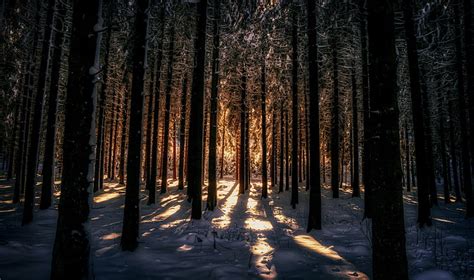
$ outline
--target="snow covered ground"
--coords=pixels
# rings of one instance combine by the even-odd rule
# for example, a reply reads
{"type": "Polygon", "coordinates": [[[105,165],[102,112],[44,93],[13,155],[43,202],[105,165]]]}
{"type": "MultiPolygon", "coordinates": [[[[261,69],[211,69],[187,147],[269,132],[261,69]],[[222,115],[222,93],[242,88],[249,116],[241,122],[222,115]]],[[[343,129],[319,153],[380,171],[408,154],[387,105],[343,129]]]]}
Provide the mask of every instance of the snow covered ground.
{"type": "MultiPolygon", "coordinates": [[[[260,183],[254,179],[249,195],[237,196],[238,186],[231,178],[218,182],[219,208],[213,212],[206,212],[201,222],[190,221],[190,208],[184,192],[178,192],[175,181],[170,181],[171,186],[167,194],[158,196],[157,205],[147,206],[145,192],[141,193],[142,199],[141,207],[140,244],[136,252],[121,252],[119,245],[123,214],[124,187],[114,183],[106,183],[106,190],[96,196],[91,216],[93,242],[94,268],[96,279],[238,279],[369,279],[371,272],[370,222],[363,219],[363,199],[351,198],[349,192],[341,191],[341,199],[331,199],[329,189],[323,190],[323,230],[306,233],[308,194],[301,188],[299,205],[296,210],[291,209],[289,191],[279,194],[270,189],[270,197],[265,200],[260,200],[260,183]]],[[[447,206],[440,200],[440,206],[433,209],[434,224],[431,228],[421,230],[416,227],[416,198],[411,194],[405,194],[405,217],[410,275],[414,279],[474,279],[474,221],[464,219],[463,205],[454,203],[447,206]]],[[[21,227],[21,208],[11,204],[12,185],[0,181],[0,279],[49,279],[50,264],[57,214],[57,208],[35,212],[34,223],[21,227]]]]}

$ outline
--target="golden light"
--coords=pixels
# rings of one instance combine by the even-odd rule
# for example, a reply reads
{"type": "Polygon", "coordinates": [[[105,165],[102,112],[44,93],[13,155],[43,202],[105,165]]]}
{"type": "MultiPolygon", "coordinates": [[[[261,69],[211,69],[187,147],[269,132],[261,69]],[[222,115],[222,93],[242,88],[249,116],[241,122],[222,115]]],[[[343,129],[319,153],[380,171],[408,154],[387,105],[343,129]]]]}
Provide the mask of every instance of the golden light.
{"type": "Polygon", "coordinates": [[[262,220],[258,218],[250,217],[245,220],[245,229],[253,230],[258,231],[265,231],[272,230],[273,228],[272,224],[268,221],[262,220]]]}
{"type": "Polygon", "coordinates": [[[305,248],[320,255],[322,255],[332,260],[338,261],[340,260],[345,261],[345,259],[340,256],[336,251],[332,250],[332,246],[326,247],[324,246],[314,238],[312,236],[308,235],[299,235],[293,237],[295,242],[300,246],[305,248]]]}
{"type": "Polygon", "coordinates": [[[164,212],[154,216],[150,215],[144,216],[142,218],[142,223],[146,223],[159,222],[166,220],[168,218],[179,211],[181,207],[181,205],[175,205],[166,209],[164,212]],[[147,217],[151,217],[152,218],[147,218],[147,217]]]}
{"type": "Polygon", "coordinates": [[[98,194],[100,195],[94,197],[94,202],[97,203],[102,203],[107,201],[113,199],[120,197],[120,194],[116,192],[104,192],[106,193],[98,194]]]}
{"type": "Polygon", "coordinates": [[[100,238],[102,240],[113,240],[118,238],[122,235],[118,233],[111,233],[106,235],[105,235],[100,238]]]}

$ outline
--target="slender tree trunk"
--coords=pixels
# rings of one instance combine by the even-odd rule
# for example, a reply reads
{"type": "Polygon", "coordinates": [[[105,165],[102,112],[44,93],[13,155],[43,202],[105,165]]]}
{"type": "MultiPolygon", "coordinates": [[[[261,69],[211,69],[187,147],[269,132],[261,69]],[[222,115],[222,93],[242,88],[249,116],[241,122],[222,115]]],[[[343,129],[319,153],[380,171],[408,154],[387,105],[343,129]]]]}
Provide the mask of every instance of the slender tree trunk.
{"type": "Polygon", "coordinates": [[[130,251],[134,251],[138,245],[139,223],[139,205],[140,175],[141,156],[142,126],[143,95],[144,87],[145,65],[147,39],[148,21],[147,11],[149,7],[149,0],[137,0],[136,4],[135,21],[133,28],[134,42],[132,54],[133,68],[133,75],[131,96],[130,119],[128,141],[127,172],[127,178],[123,224],[121,243],[122,250],[130,251]]]}
{"type": "Polygon", "coordinates": [[[95,83],[99,69],[99,60],[101,33],[94,32],[95,26],[101,28],[102,19],[102,1],[88,0],[73,0],[72,30],[69,57],[69,73],[66,100],[63,154],[63,169],[57,227],[52,260],[51,279],[93,279],[93,273],[91,259],[91,240],[89,220],[89,213],[91,208],[95,159],[96,131],[96,117],[97,89],[95,83]]]}
{"type": "Polygon", "coordinates": [[[170,122],[171,100],[171,96],[173,73],[174,54],[175,34],[175,25],[171,25],[170,38],[170,42],[168,52],[169,53],[167,75],[167,81],[165,95],[165,116],[163,134],[163,145],[162,172],[161,189],[160,193],[166,193],[167,189],[168,165],[169,139],[170,122]]]}
{"type": "Polygon", "coordinates": [[[359,174],[359,133],[358,135],[359,130],[358,109],[357,90],[357,86],[354,66],[353,65],[351,74],[352,86],[352,141],[353,149],[352,153],[353,157],[352,165],[353,175],[352,188],[353,190],[352,197],[360,197],[359,174]]]}
{"type": "Polygon", "coordinates": [[[160,97],[161,75],[161,66],[163,58],[163,43],[165,36],[165,9],[164,5],[160,7],[161,33],[161,38],[158,39],[157,47],[156,66],[156,72],[154,92],[154,106],[152,146],[151,157],[151,167],[149,179],[146,183],[146,188],[149,192],[147,205],[154,204],[156,200],[156,181],[158,170],[158,141],[159,125],[159,121],[160,97]]]}
{"type": "Polygon", "coordinates": [[[307,8],[308,18],[307,22],[308,42],[308,70],[309,92],[309,142],[309,182],[310,186],[309,207],[307,233],[314,229],[318,230],[322,228],[321,221],[321,204],[320,161],[320,139],[319,116],[319,79],[317,39],[316,19],[317,9],[315,1],[311,0],[307,0],[307,8]]]}
{"type": "Polygon", "coordinates": [[[373,203],[372,238],[373,251],[372,255],[373,263],[373,279],[408,279],[408,273],[405,243],[405,232],[402,191],[402,175],[400,159],[399,132],[399,118],[396,88],[397,84],[394,17],[394,5],[393,1],[368,0],[368,26],[370,62],[370,109],[379,113],[370,115],[369,122],[370,132],[367,139],[369,143],[368,182],[373,193],[373,199],[378,203],[373,203]]]}
{"type": "MultiPolygon", "coordinates": [[[[469,103],[469,131],[471,131],[470,140],[471,162],[471,172],[474,172],[474,136],[472,132],[474,131],[474,49],[474,42],[473,38],[474,34],[473,13],[473,9],[472,0],[464,0],[463,10],[464,12],[464,35],[465,61],[467,77],[467,83],[466,85],[469,95],[468,99],[469,103]]],[[[470,216],[471,218],[474,214],[474,206],[472,203],[473,198],[472,195],[472,190],[468,190],[471,194],[471,205],[470,212],[465,214],[470,216]]]]}
{"type": "Polygon", "coordinates": [[[151,166],[151,149],[152,137],[153,131],[152,133],[153,125],[152,127],[153,121],[153,95],[155,83],[154,85],[155,72],[156,64],[155,66],[156,61],[150,62],[151,66],[152,64],[150,75],[150,79],[148,93],[147,103],[148,107],[147,114],[146,130],[145,143],[145,165],[144,172],[145,182],[148,182],[150,180],[151,166]]]}
{"type": "Polygon", "coordinates": [[[271,187],[274,188],[278,185],[276,171],[277,173],[276,156],[277,156],[276,149],[277,149],[276,144],[276,114],[274,106],[272,109],[272,128],[271,149],[271,171],[270,169],[271,175],[271,187]]]}
{"type": "Polygon", "coordinates": [[[172,142],[173,160],[172,175],[172,179],[175,181],[177,178],[177,152],[176,148],[177,142],[176,123],[176,117],[173,113],[173,127],[172,142]]]}
{"type": "Polygon", "coordinates": [[[408,130],[408,125],[406,121],[405,126],[405,147],[406,157],[405,155],[406,161],[406,184],[407,192],[411,192],[410,177],[410,144],[408,130]]]}
{"type": "Polygon", "coordinates": [[[239,155],[240,153],[239,159],[240,163],[239,164],[239,194],[244,194],[246,189],[245,187],[246,183],[246,163],[245,159],[246,129],[246,94],[247,80],[246,73],[244,73],[241,78],[241,95],[240,128],[240,142],[239,155]]]}
{"type": "MultiPolygon", "coordinates": [[[[464,80],[462,51],[461,34],[461,26],[459,20],[460,16],[459,9],[456,2],[453,6],[454,8],[455,33],[456,61],[456,65],[458,81],[457,83],[459,115],[461,135],[461,155],[463,184],[461,185],[461,189],[464,190],[466,198],[466,218],[474,217],[474,198],[472,192],[472,177],[469,153],[469,141],[467,117],[466,111],[468,107],[465,100],[465,91],[464,80]]],[[[455,1],[461,4],[461,0],[455,1]]],[[[472,57],[467,58],[472,61],[472,57]]],[[[468,65],[471,69],[473,66],[468,65]]],[[[470,29],[466,33],[470,33],[470,29]]],[[[473,43],[471,42],[466,42],[467,43],[473,43]]],[[[468,83],[472,83],[472,81],[468,83]]]]}
{"type": "Polygon", "coordinates": [[[335,38],[333,38],[332,48],[333,76],[333,92],[331,110],[331,177],[331,184],[332,194],[333,198],[339,198],[339,164],[340,156],[339,152],[340,146],[339,116],[339,81],[338,77],[339,73],[338,66],[338,57],[337,42],[335,38]]]}
{"type": "Polygon", "coordinates": [[[360,27],[362,71],[362,94],[363,128],[363,142],[362,165],[362,179],[364,186],[364,218],[372,218],[371,195],[371,191],[367,182],[369,180],[367,172],[368,170],[368,164],[369,158],[366,152],[368,149],[368,140],[369,128],[368,124],[370,115],[369,98],[369,84],[368,61],[367,40],[366,15],[365,0],[359,0],[360,27]]]}
{"type": "MultiPolygon", "coordinates": [[[[119,172],[120,184],[125,185],[125,178],[126,150],[128,134],[127,135],[128,120],[129,110],[130,112],[129,102],[131,95],[131,91],[129,85],[129,74],[127,73],[125,74],[126,80],[126,88],[122,115],[122,121],[121,144],[120,167],[119,172]]],[[[102,164],[100,173],[103,175],[104,173],[104,164],[102,164]]],[[[101,161],[104,162],[104,153],[102,153],[102,157],[101,161]]],[[[102,177],[100,182],[103,182],[103,177],[102,177]]]]}
{"type": "Polygon", "coordinates": [[[288,111],[285,111],[285,160],[285,164],[286,162],[285,169],[285,191],[289,191],[290,189],[290,163],[289,152],[290,148],[289,141],[289,115],[288,111]]]}
{"type": "Polygon", "coordinates": [[[298,153],[299,149],[298,144],[299,144],[298,137],[298,113],[299,109],[298,104],[298,20],[296,7],[293,7],[292,24],[292,91],[292,159],[292,177],[291,204],[292,208],[295,209],[298,202],[298,153]]]}
{"type": "Polygon", "coordinates": [[[456,196],[456,202],[462,202],[462,197],[460,187],[458,171],[458,162],[456,152],[456,144],[454,128],[454,121],[452,107],[453,109],[452,102],[454,101],[449,101],[448,104],[448,112],[450,112],[449,119],[450,129],[450,146],[451,162],[453,173],[453,178],[454,188],[456,196]]]}
{"type": "Polygon", "coordinates": [[[200,1],[197,5],[197,16],[196,33],[194,49],[195,53],[195,66],[193,70],[193,77],[191,95],[191,106],[189,132],[188,157],[187,163],[188,165],[188,186],[191,192],[192,206],[191,219],[201,219],[202,213],[202,189],[203,151],[203,133],[204,129],[203,124],[204,94],[205,96],[204,87],[206,40],[207,1],[200,1]]]}
{"type": "Polygon", "coordinates": [[[425,145],[426,144],[424,119],[423,114],[422,97],[417,48],[417,44],[413,16],[413,0],[404,0],[404,16],[409,70],[411,93],[415,148],[416,159],[417,181],[418,207],[418,224],[421,228],[426,225],[431,226],[430,202],[429,198],[430,182],[425,145]]]}
{"type": "Polygon", "coordinates": [[[446,151],[445,129],[444,125],[445,121],[443,108],[443,100],[439,91],[438,94],[438,99],[439,103],[437,112],[439,117],[439,128],[440,150],[442,168],[443,184],[444,200],[445,204],[450,203],[450,182],[448,174],[449,167],[448,167],[446,151]]]}
{"type": "Polygon", "coordinates": [[[280,155],[279,153],[280,159],[280,165],[279,163],[280,168],[279,193],[283,192],[284,190],[284,121],[283,108],[284,106],[283,101],[280,108],[280,155]]]}
{"type": "MultiPolygon", "coordinates": [[[[36,94],[34,104],[33,121],[31,130],[30,143],[28,151],[28,158],[26,170],[25,195],[22,224],[28,224],[32,221],[33,217],[37,169],[39,154],[39,150],[41,131],[43,112],[47,73],[49,68],[50,58],[50,45],[52,37],[52,28],[54,12],[55,0],[48,0],[46,22],[43,39],[38,81],[36,89],[36,94]]],[[[49,190],[43,187],[41,192],[45,192],[45,196],[51,196],[51,186],[49,186],[49,190]]],[[[43,207],[46,207],[48,201],[44,201],[43,207]]]]}
{"type": "Polygon", "coordinates": [[[208,176],[208,193],[206,209],[213,211],[217,204],[217,136],[218,114],[219,79],[219,50],[220,38],[219,34],[220,14],[220,0],[214,0],[213,3],[214,8],[213,23],[212,69],[212,74],[210,114],[210,126],[209,149],[208,176]]]}
{"type": "Polygon", "coordinates": [[[180,138],[179,142],[180,146],[179,157],[178,178],[179,182],[178,183],[178,189],[183,191],[184,187],[184,158],[185,148],[186,120],[187,96],[188,78],[186,74],[182,82],[181,104],[180,127],[180,138]]]}
{"type": "Polygon", "coordinates": [[[51,206],[52,192],[52,187],[54,186],[56,139],[56,121],[57,99],[59,88],[59,83],[61,66],[62,48],[65,27],[63,23],[65,19],[67,6],[59,0],[56,5],[57,14],[56,15],[56,32],[53,45],[54,51],[52,61],[49,96],[48,113],[46,131],[45,147],[43,165],[43,182],[40,205],[40,209],[46,209],[51,206]]]}
{"type": "MultiPolygon", "coordinates": [[[[262,155],[262,195],[261,193],[262,198],[268,198],[268,190],[267,157],[267,131],[266,124],[266,90],[267,92],[266,78],[265,52],[262,51],[262,57],[261,80],[261,119],[262,133],[261,137],[262,155]]],[[[262,43],[264,45],[266,41],[263,38],[262,43]]],[[[261,49],[264,50],[264,47],[261,49]]]]}
{"type": "Polygon", "coordinates": [[[220,179],[223,179],[224,175],[225,156],[225,148],[226,130],[226,115],[227,111],[228,110],[224,109],[223,121],[224,123],[222,126],[222,133],[221,140],[222,138],[221,149],[221,153],[220,172],[220,179]]]}

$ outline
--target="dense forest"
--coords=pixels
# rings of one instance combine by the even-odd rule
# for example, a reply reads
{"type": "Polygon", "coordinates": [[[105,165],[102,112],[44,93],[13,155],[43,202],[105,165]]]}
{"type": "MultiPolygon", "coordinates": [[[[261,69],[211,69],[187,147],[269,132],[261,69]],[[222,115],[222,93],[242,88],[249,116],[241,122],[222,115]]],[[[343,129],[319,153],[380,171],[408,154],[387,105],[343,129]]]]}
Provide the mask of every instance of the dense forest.
{"type": "Polygon", "coordinates": [[[0,279],[9,279],[299,279],[472,279],[474,275],[474,201],[473,191],[474,153],[474,0],[128,0],[0,0],[0,259],[0,279]]]}

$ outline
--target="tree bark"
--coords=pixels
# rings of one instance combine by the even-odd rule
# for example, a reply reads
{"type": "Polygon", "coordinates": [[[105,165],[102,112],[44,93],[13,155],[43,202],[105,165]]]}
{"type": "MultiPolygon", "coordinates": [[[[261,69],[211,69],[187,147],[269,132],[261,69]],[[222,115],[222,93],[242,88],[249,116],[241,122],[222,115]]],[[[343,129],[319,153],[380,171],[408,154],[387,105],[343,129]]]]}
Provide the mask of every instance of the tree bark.
{"type": "Polygon", "coordinates": [[[405,243],[405,232],[402,191],[402,175],[400,159],[399,132],[399,116],[397,98],[397,84],[394,15],[394,2],[387,0],[368,0],[368,24],[370,71],[370,106],[372,113],[369,119],[370,132],[367,136],[369,150],[368,177],[367,183],[373,192],[372,246],[373,272],[374,279],[408,279],[408,273],[405,243]]]}

